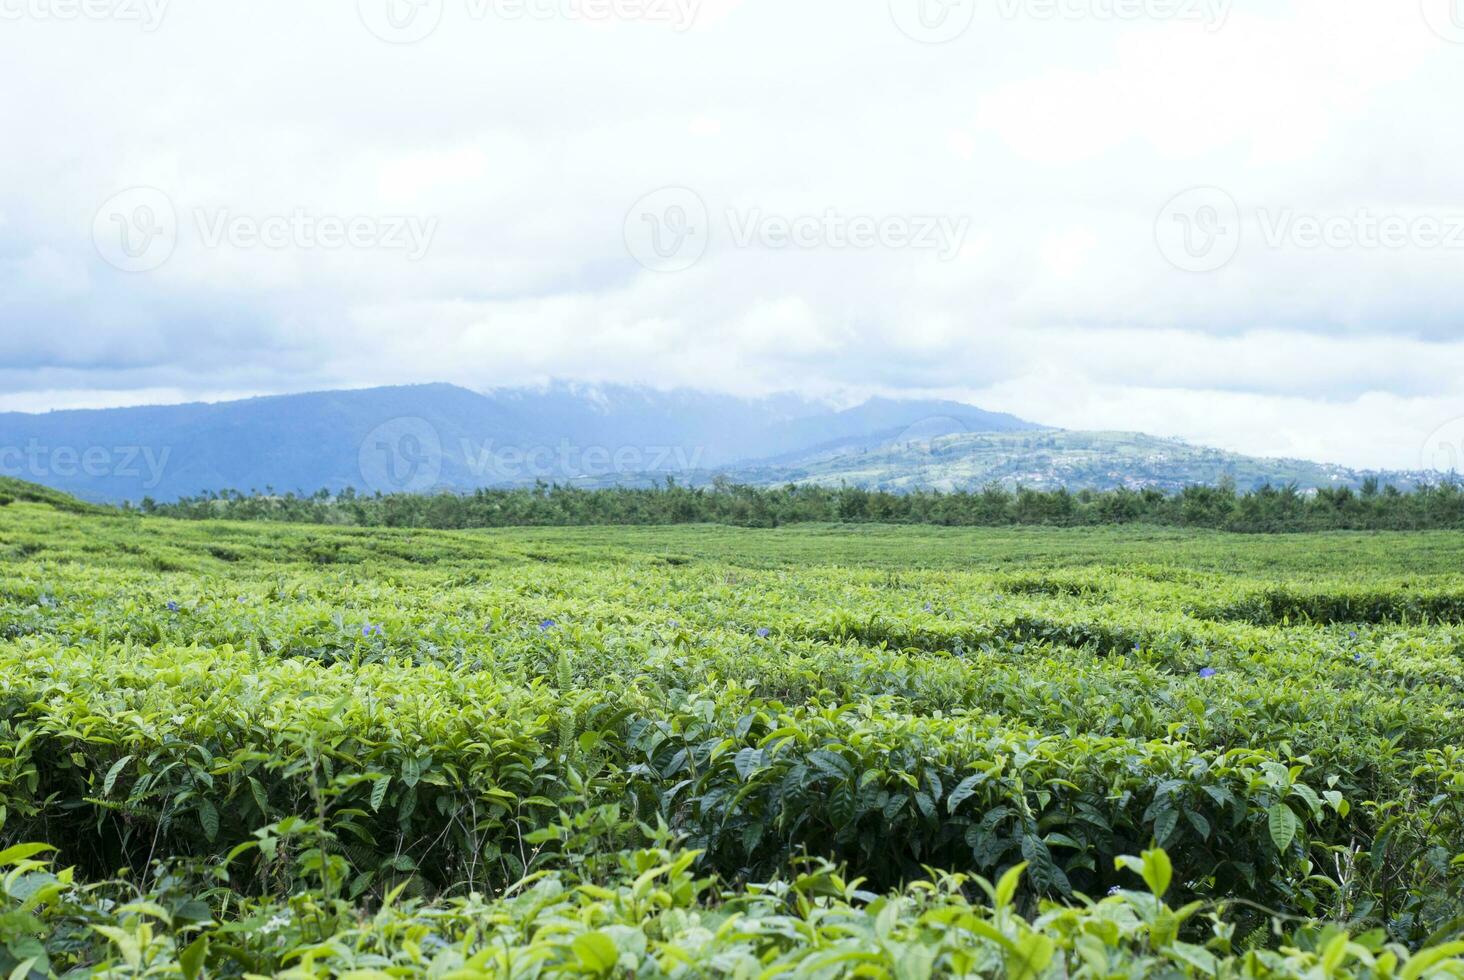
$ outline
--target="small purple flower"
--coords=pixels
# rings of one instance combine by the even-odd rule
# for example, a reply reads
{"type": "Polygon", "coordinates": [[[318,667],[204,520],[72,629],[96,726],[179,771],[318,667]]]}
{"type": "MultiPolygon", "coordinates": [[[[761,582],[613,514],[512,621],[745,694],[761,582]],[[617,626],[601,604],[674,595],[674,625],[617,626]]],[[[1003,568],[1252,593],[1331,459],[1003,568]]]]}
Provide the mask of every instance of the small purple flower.
{"type": "Polygon", "coordinates": [[[558,626],[557,622],[552,619],[545,619],[539,623],[539,628],[542,633],[546,633],[558,626]]]}
{"type": "Polygon", "coordinates": [[[1199,676],[1204,679],[1214,678],[1219,672],[1218,670],[1212,667],[1206,667],[1199,672],[1199,676]]]}
{"type": "Polygon", "coordinates": [[[1355,630],[1350,633],[1350,638],[1354,640],[1358,638],[1358,634],[1355,630]]]}
{"type": "Polygon", "coordinates": [[[362,627],[362,637],[369,637],[375,635],[384,635],[384,628],[379,625],[367,624],[362,627]]]}
{"type": "Polygon", "coordinates": [[[769,628],[765,627],[761,627],[756,630],[756,636],[759,638],[765,639],[769,637],[771,632],[769,628]]]}
{"type": "Polygon", "coordinates": [[[930,613],[934,611],[933,604],[929,602],[925,603],[923,608],[926,613],[930,613]]]}
{"type": "Polygon", "coordinates": [[[679,628],[679,622],[675,620],[669,621],[669,626],[671,629],[675,629],[679,628]]]}
{"type": "Polygon", "coordinates": [[[175,601],[169,601],[166,605],[167,611],[175,613],[180,610],[180,605],[175,601]]]}
{"type": "Polygon", "coordinates": [[[1357,662],[1361,662],[1362,658],[1362,653],[1358,653],[1353,655],[1353,660],[1357,662]]]}

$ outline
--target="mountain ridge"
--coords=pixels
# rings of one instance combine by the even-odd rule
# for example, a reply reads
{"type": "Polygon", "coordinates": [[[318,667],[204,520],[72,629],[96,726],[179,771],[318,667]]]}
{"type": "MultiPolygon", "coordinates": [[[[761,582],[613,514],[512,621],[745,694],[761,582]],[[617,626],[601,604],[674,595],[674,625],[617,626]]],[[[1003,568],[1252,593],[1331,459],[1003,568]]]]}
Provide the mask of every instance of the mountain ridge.
{"type": "Polygon", "coordinates": [[[1043,487],[1157,486],[1166,489],[1229,478],[1243,488],[1266,482],[1325,486],[1359,484],[1367,472],[1295,460],[1263,460],[1139,434],[1069,432],[951,400],[874,398],[845,408],[791,394],[749,398],[703,391],[557,382],[538,387],[473,390],[445,383],[322,391],[174,405],[0,414],[0,475],[37,482],[93,502],[165,500],[227,490],[246,492],[425,492],[556,483],[584,486],[645,485],[669,478],[707,484],[719,478],[753,484],[809,481],[901,490],[968,488],[992,481],[1043,487]]]}

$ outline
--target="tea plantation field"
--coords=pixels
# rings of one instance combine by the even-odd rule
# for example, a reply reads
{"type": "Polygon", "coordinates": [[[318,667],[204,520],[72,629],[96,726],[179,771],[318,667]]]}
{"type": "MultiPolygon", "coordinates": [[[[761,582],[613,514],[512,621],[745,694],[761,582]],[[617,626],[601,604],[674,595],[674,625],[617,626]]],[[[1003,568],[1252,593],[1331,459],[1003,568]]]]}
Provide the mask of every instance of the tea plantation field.
{"type": "Polygon", "coordinates": [[[427,532],[182,522],[66,510],[37,499],[0,506],[0,968],[6,975],[808,977],[1464,976],[1464,534],[1239,536],[1151,529],[653,528],[427,532]]]}

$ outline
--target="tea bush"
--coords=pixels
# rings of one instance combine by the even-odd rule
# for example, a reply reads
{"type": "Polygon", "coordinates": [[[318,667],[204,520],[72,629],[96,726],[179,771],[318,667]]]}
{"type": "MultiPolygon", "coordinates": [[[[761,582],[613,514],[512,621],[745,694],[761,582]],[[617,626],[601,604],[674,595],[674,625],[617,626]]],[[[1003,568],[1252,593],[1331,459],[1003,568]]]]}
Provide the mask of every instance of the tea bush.
{"type": "Polygon", "coordinates": [[[1464,629],[1457,621],[1464,540],[1450,534],[1272,539],[1023,532],[881,530],[420,532],[179,522],[62,510],[20,500],[0,513],[0,846],[6,908],[0,911],[0,968],[9,972],[355,975],[1000,975],[1457,976],[1464,922],[1464,629]]]}

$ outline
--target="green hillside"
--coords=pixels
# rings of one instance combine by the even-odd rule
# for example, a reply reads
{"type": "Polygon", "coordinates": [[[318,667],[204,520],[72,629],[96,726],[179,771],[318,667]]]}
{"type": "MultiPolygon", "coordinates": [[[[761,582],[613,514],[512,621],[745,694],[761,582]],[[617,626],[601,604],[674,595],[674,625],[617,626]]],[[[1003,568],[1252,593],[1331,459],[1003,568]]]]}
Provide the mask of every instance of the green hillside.
{"type": "MultiPolygon", "coordinates": [[[[835,450],[795,459],[772,466],[756,466],[736,472],[736,478],[756,483],[808,482],[825,485],[847,484],[887,490],[950,490],[975,488],[994,482],[1044,489],[1107,489],[1155,487],[1175,491],[1194,484],[1214,485],[1228,479],[1243,491],[1265,484],[1295,483],[1304,488],[1359,485],[1366,475],[1343,467],[1298,460],[1261,459],[1136,433],[1043,430],[1027,432],[959,433],[859,450],[835,450]]],[[[1396,482],[1413,482],[1399,474],[1396,482]]]]}
{"type": "Polygon", "coordinates": [[[46,504],[58,510],[75,513],[95,513],[106,509],[84,503],[69,495],[40,485],[7,477],[0,476],[0,506],[6,506],[16,502],[24,502],[46,504]]]}

